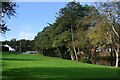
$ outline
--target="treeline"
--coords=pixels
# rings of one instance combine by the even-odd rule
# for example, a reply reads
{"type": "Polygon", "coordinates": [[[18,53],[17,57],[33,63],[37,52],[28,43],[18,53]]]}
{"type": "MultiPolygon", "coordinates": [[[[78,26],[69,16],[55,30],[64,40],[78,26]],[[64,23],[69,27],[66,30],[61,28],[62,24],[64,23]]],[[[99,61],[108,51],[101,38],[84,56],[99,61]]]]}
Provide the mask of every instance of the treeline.
{"type": "Polygon", "coordinates": [[[55,23],[51,24],[43,29],[41,32],[39,32],[35,38],[34,42],[35,44],[35,49],[45,56],[58,57],[74,60],[78,61],[91,62],[94,58],[96,51],[99,47],[105,48],[109,48],[113,51],[110,52],[115,52],[116,54],[116,66],[118,66],[118,62],[119,60],[118,55],[119,57],[120,41],[120,21],[118,21],[120,16],[118,16],[119,11],[118,8],[120,3],[119,2],[111,3],[113,2],[107,3],[96,3],[96,5],[94,6],[89,6],[87,5],[83,6],[79,4],[81,3],[75,2],[70,2],[63,8],[61,8],[57,14],[57,17],[55,23]]]}
{"type": "Polygon", "coordinates": [[[23,52],[30,51],[34,50],[34,41],[32,40],[28,40],[22,39],[20,40],[12,39],[9,41],[4,41],[3,40],[2,45],[6,45],[6,44],[15,49],[16,52],[23,52]]]}

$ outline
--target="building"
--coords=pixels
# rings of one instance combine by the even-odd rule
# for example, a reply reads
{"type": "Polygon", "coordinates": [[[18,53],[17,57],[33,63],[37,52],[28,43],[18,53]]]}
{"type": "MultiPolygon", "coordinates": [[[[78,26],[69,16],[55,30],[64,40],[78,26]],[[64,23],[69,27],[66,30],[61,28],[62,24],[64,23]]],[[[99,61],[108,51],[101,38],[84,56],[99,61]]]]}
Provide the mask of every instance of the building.
{"type": "Polygon", "coordinates": [[[4,47],[8,47],[9,49],[9,51],[14,51],[15,53],[15,49],[6,44],[5,46],[4,44],[4,47]]]}

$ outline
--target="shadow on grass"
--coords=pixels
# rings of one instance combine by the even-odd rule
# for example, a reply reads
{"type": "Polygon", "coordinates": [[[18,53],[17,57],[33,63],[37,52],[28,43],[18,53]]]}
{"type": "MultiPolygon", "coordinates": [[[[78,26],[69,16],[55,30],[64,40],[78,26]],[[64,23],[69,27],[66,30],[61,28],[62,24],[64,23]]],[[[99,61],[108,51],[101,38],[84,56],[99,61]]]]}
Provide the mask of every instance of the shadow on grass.
{"type": "Polygon", "coordinates": [[[41,60],[33,59],[24,59],[12,58],[3,58],[0,60],[7,60],[20,61],[39,61],[41,60]]]}
{"type": "Polygon", "coordinates": [[[34,59],[24,59],[12,58],[2,58],[2,60],[7,60],[20,61],[37,61],[34,59]]]}
{"type": "Polygon", "coordinates": [[[34,67],[32,68],[28,68],[12,69],[7,71],[3,71],[2,75],[3,77],[3,79],[1,80],[34,80],[32,79],[37,80],[68,80],[66,79],[71,80],[118,80],[118,73],[117,69],[111,68],[84,68],[80,67],[82,68],[72,67],[34,67]]]}

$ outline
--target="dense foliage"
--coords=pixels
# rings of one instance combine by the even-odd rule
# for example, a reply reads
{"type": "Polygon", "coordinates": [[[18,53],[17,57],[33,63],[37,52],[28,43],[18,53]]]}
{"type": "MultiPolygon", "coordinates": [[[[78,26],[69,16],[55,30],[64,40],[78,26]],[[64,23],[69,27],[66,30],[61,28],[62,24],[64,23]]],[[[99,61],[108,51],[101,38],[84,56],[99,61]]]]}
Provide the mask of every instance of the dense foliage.
{"type": "MultiPolygon", "coordinates": [[[[82,19],[83,17],[87,15],[90,9],[90,6],[87,5],[83,6],[78,3],[72,2],[71,2],[67,4],[65,8],[61,8],[59,12],[58,11],[58,16],[55,23],[51,24],[47,27],[43,29],[43,31],[38,33],[38,34],[35,38],[35,48],[39,51],[45,55],[53,56],[57,56],[63,58],[70,58],[70,56],[71,54],[71,57],[75,57],[72,59],[74,59],[78,60],[76,48],[77,50],[77,44],[80,45],[80,44],[75,42],[77,42],[77,36],[75,36],[79,33],[76,32],[77,30],[80,26],[77,26],[78,22],[77,21],[82,19]],[[74,52],[75,54],[73,54],[74,52]],[[76,55],[74,56],[72,55],[76,55]]],[[[88,30],[83,27],[81,27],[85,30],[88,30]]],[[[84,41],[88,41],[86,40],[81,40],[84,41]]],[[[83,31],[82,33],[84,34],[83,31]]]]}
{"type": "MultiPolygon", "coordinates": [[[[115,15],[117,16],[118,14],[112,15],[112,11],[114,7],[113,5],[118,6],[118,3],[99,3],[99,5],[94,7],[95,6],[89,6],[87,5],[83,6],[79,4],[81,3],[75,2],[69,2],[65,7],[60,9],[57,17],[55,23],[51,24],[48,25],[50,26],[45,27],[42,32],[39,32],[35,38],[35,49],[40,52],[44,55],[49,56],[55,56],[63,58],[72,59],[72,60],[88,62],[93,62],[96,51],[99,47],[105,48],[111,48],[112,51],[111,52],[112,54],[116,53],[116,66],[118,66],[118,61],[117,61],[119,54],[118,56],[120,45],[120,41],[119,37],[120,33],[119,23],[117,18],[115,18],[115,15]],[[109,15],[106,11],[109,10],[109,15]],[[108,7],[111,5],[113,7],[108,7]],[[101,10],[100,8],[101,6],[101,10]]],[[[116,12],[114,9],[114,12],[118,13],[117,9],[116,12]]]]}

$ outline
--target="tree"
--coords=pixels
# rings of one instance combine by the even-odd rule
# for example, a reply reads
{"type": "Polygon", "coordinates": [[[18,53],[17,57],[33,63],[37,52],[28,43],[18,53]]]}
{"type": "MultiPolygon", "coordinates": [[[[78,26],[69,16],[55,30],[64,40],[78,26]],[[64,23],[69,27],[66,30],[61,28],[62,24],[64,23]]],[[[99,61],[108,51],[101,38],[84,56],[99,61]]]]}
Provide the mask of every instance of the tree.
{"type": "MultiPolygon", "coordinates": [[[[84,45],[85,46],[86,44],[84,43],[88,40],[84,40],[82,38],[85,36],[83,36],[84,32],[82,30],[86,28],[84,28],[80,25],[79,26],[78,28],[78,22],[77,21],[81,20],[83,17],[88,15],[89,9],[90,9],[88,5],[83,6],[76,2],[69,2],[63,9],[62,7],[58,13],[58,16],[55,22],[56,23],[50,24],[49,25],[49,26],[44,28],[42,32],[39,32],[37,36],[35,38],[35,46],[36,50],[40,51],[41,52],[45,55],[58,56],[58,57],[70,59],[70,56],[72,60],[74,60],[78,61],[78,51],[79,53],[78,48],[79,48],[84,45]],[[78,46],[74,45],[76,44],[75,42],[80,41],[80,39],[82,39],[81,41],[78,46]],[[80,34],[78,38],[78,36],[79,32],[80,34]],[[82,42],[83,41],[83,44],[82,42]]],[[[82,23],[79,23],[79,25],[80,24],[82,23]]]]}
{"type": "Polygon", "coordinates": [[[34,40],[35,44],[35,48],[41,52],[46,55],[52,56],[52,51],[51,53],[52,49],[51,51],[52,45],[52,41],[55,34],[54,30],[55,32],[55,30],[53,26],[49,26],[45,28],[44,28],[42,32],[39,32],[37,36],[35,38],[35,42],[34,40]],[[48,52],[48,50],[49,50],[49,51],[48,52]]]}
{"type": "Polygon", "coordinates": [[[111,24],[111,26],[112,30],[111,28],[112,33],[111,38],[112,36],[112,41],[110,42],[113,46],[114,44],[114,48],[116,55],[116,65],[114,66],[118,67],[119,60],[120,48],[120,28],[118,27],[120,24],[120,9],[119,11],[120,6],[120,2],[109,2],[107,3],[101,3],[97,4],[97,6],[99,10],[101,13],[101,14],[105,15],[108,20],[109,24],[111,24]]]}
{"type": "Polygon", "coordinates": [[[16,12],[16,10],[17,4],[13,2],[7,1],[9,2],[1,2],[0,0],[0,22],[3,24],[0,24],[0,33],[5,34],[5,32],[11,30],[9,29],[8,29],[4,20],[1,19],[6,16],[7,16],[10,20],[11,16],[15,16],[16,12]]]}
{"type": "Polygon", "coordinates": [[[65,31],[60,34],[58,34],[54,37],[52,46],[58,49],[60,52],[59,52],[61,56],[61,58],[64,58],[65,53],[70,53],[65,49],[69,48],[69,43],[71,40],[71,36],[70,32],[66,31],[65,31]]]}
{"type": "Polygon", "coordinates": [[[116,65],[115,65],[117,68],[119,59],[118,56],[119,58],[120,39],[119,37],[120,35],[120,28],[118,27],[120,24],[118,20],[119,20],[119,14],[118,5],[118,1],[116,4],[116,2],[114,3],[110,2],[108,3],[98,3],[96,7],[98,10],[98,14],[95,14],[97,13],[93,10],[91,15],[87,16],[83,19],[86,19],[84,20],[85,24],[90,24],[91,27],[89,31],[88,32],[87,36],[89,37],[91,44],[95,46],[96,45],[97,45],[96,48],[99,45],[111,45],[111,49],[112,47],[115,51],[116,55],[116,65]]]}
{"type": "MultiPolygon", "coordinates": [[[[60,21],[61,27],[66,30],[70,32],[71,34],[71,45],[73,49],[75,56],[76,61],[78,61],[77,53],[76,48],[74,44],[75,38],[75,32],[77,28],[76,25],[76,21],[81,19],[85,16],[86,16],[88,11],[89,11],[87,7],[81,7],[83,6],[78,3],[74,2],[70,2],[63,8],[61,8],[58,15],[59,15],[58,18],[60,21]]],[[[70,54],[73,55],[73,53],[70,54]]]]}
{"type": "Polygon", "coordinates": [[[95,14],[93,14],[91,10],[95,10],[95,12],[97,15],[98,13],[95,7],[86,5],[83,7],[84,11],[83,9],[84,13],[85,14],[86,14],[84,17],[76,21],[76,25],[77,29],[76,29],[74,34],[76,35],[74,35],[75,37],[74,43],[73,41],[75,48],[76,46],[77,53],[78,53],[80,57],[78,58],[84,58],[86,61],[86,57],[88,60],[90,56],[90,51],[91,45],[89,40],[87,36],[86,36],[88,31],[92,26],[93,25],[95,24],[94,18],[96,17],[90,17],[93,15],[95,16],[95,14]]]}

